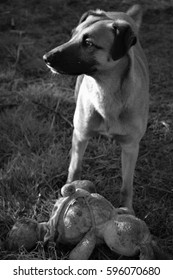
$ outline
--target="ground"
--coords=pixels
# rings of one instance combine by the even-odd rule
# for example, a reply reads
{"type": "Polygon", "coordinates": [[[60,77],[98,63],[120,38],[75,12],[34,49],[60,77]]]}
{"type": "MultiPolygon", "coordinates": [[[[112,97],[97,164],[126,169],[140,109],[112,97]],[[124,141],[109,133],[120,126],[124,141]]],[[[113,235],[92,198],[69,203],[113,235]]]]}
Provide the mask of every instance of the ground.
{"type": "MultiPolygon", "coordinates": [[[[3,0],[0,9],[0,132],[0,249],[0,259],[65,259],[68,255],[68,248],[62,248],[58,251],[43,248],[42,244],[38,244],[37,248],[33,252],[28,252],[22,248],[19,252],[11,252],[5,247],[4,242],[9,231],[16,220],[22,217],[34,218],[39,221],[47,221],[51,212],[53,204],[58,196],[60,189],[66,181],[72,132],[72,122],[75,105],[73,95],[75,78],[66,76],[53,76],[44,64],[42,57],[45,52],[58,45],[68,40],[72,29],[77,23],[82,13],[89,9],[119,10],[124,11],[138,1],[92,0],[83,1],[75,0],[34,0],[28,1],[12,0],[3,0]]],[[[148,127],[145,135],[141,142],[140,151],[135,173],[134,184],[134,208],[137,216],[144,220],[149,227],[152,234],[156,236],[162,250],[173,255],[173,116],[173,65],[171,61],[171,54],[173,42],[172,32],[173,24],[173,2],[170,0],[141,1],[144,11],[143,22],[140,34],[140,38],[149,63],[150,75],[150,107],[148,127]]],[[[84,158],[82,178],[92,180],[96,185],[97,191],[111,201],[115,207],[118,205],[121,182],[120,161],[120,150],[116,143],[103,137],[96,137],[90,142],[84,158]]],[[[94,250],[91,259],[117,259],[121,257],[110,252],[104,245],[94,250]]]]}

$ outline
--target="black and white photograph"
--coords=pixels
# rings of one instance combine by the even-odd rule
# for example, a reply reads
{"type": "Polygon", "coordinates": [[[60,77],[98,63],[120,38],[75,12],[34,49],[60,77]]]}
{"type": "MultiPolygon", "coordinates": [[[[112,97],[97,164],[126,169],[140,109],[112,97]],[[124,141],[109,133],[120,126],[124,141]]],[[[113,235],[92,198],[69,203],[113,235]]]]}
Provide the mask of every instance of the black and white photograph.
{"type": "MultiPolygon", "coordinates": [[[[118,271],[118,262],[126,260],[126,269],[129,261],[151,261],[173,260],[173,62],[172,58],[173,40],[173,0],[167,0],[84,0],[0,0],[0,260],[31,261],[49,260],[64,261],[81,260],[104,261],[114,261],[115,267],[107,269],[107,275],[127,275],[127,270],[118,271]]],[[[145,275],[159,274],[161,270],[157,267],[145,271],[145,275]]],[[[17,268],[12,275],[31,275],[17,268]]]]}

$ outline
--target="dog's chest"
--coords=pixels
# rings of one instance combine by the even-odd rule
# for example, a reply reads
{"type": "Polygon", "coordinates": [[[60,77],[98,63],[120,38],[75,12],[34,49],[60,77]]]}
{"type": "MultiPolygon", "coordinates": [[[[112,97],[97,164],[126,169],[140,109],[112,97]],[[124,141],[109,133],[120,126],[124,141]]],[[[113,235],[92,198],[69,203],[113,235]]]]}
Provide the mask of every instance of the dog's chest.
{"type": "Polygon", "coordinates": [[[122,104],[121,100],[119,86],[115,83],[112,87],[109,83],[102,86],[96,82],[93,78],[88,77],[84,79],[79,92],[83,100],[85,108],[87,108],[85,112],[85,119],[92,118],[92,114],[89,113],[94,110],[100,117],[100,122],[95,129],[102,134],[110,135],[122,133],[122,129],[121,124],[119,117],[122,110],[122,104]]]}
{"type": "Polygon", "coordinates": [[[104,119],[115,118],[117,117],[122,106],[121,101],[119,97],[119,88],[115,83],[112,87],[109,83],[103,86],[99,84],[93,79],[92,78],[83,82],[83,87],[86,89],[88,100],[94,107],[97,111],[104,119]]]}

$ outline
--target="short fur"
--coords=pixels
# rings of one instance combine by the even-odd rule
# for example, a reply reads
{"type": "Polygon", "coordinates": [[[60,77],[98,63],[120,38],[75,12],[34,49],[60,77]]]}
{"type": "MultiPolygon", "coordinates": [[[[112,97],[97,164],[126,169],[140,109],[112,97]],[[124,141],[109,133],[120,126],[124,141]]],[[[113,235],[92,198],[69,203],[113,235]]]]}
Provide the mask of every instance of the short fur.
{"type": "Polygon", "coordinates": [[[54,71],[61,73],[73,75],[80,75],[77,79],[75,92],[76,100],[76,108],[74,116],[74,127],[72,143],[71,159],[67,181],[71,182],[80,178],[81,164],[82,160],[89,138],[98,133],[113,137],[119,142],[122,148],[121,161],[122,159],[122,185],[120,198],[122,207],[132,210],[133,184],[134,171],[139,149],[139,143],[145,132],[147,126],[149,95],[149,78],[147,61],[139,41],[138,32],[141,21],[142,13],[140,7],[136,5],[126,13],[118,12],[90,11],[84,14],[79,22],[78,26],[73,31],[72,38],[66,43],[56,48],[44,55],[44,59],[48,66],[54,71]]]}

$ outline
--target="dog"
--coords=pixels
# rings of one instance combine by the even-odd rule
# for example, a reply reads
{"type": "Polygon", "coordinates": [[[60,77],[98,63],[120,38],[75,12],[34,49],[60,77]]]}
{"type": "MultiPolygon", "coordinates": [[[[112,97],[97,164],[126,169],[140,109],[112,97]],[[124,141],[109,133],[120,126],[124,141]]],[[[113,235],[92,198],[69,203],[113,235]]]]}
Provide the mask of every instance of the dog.
{"type": "Polygon", "coordinates": [[[71,182],[80,178],[82,159],[89,139],[94,135],[98,133],[113,137],[118,141],[122,149],[121,155],[122,173],[122,186],[120,192],[120,206],[125,210],[133,212],[133,177],[139,150],[139,143],[145,132],[147,125],[149,101],[149,75],[147,61],[144,53],[139,41],[138,33],[142,18],[142,11],[140,5],[134,5],[126,13],[122,12],[107,12],[100,10],[93,11],[91,10],[82,15],[78,25],[72,31],[72,37],[68,42],[55,48],[43,56],[44,61],[53,72],[72,75],[78,75],[75,88],[76,106],[74,117],[74,127],[72,140],[71,159],[68,172],[67,182],[71,182]]]}

